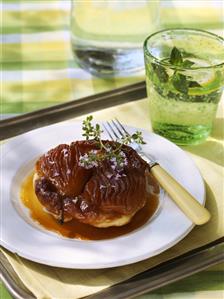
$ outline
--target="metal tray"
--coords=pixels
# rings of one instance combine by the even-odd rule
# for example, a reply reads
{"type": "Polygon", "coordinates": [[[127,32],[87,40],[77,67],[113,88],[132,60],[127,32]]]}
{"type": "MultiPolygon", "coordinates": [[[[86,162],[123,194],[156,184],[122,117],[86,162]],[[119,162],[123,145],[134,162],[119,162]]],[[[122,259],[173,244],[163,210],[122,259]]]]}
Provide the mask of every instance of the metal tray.
{"type": "MultiPolygon", "coordinates": [[[[113,299],[132,298],[188,276],[198,272],[211,266],[220,263],[224,260],[223,246],[224,238],[221,238],[207,245],[171,260],[138,275],[133,278],[102,291],[96,294],[86,297],[89,299],[113,299]]],[[[0,121],[0,140],[6,139],[23,133],[33,129],[51,124],[88,113],[133,101],[141,100],[146,97],[146,89],[145,80],[138,83],[83,98],[18,116],[0,121]]],[[[19,278],[4,255],[0,252],[1,279],[14,298],[19,299],[32,299],[36,297],[28,290],[19,278]]]]}
{"type": "MultiPolygon", "coordinates": [[[[88,299],[122,299],[133,298],[135,297],[151,291],[199,272],[211,266],[224,262],[224,238],[220,238],[220,239],[175,258],[163,263],[132,278],[123,282],[110,287],[109,288],[84,298],[88,299]]],[[[0,251],[0,259],[1,275],[0,277],[8,290],[15,299],[35,299],[35,297],[25,286],[21,281],[13,269],[4,255],[0,251]]]]}
{"type": "Polygon", "coordinates": [[[26,132],[30,130],[45,126],[68,119],[76,117],[87,113],[91,113],[95,111],[126,103],[128,102],[140,100],[146,97],[146,86],[145,81],[141,81],[141,82],[104,92],[82,98],[64,103],[17,116],[5,119],[0,121],[0,140],[15,136],[26,132]]]}

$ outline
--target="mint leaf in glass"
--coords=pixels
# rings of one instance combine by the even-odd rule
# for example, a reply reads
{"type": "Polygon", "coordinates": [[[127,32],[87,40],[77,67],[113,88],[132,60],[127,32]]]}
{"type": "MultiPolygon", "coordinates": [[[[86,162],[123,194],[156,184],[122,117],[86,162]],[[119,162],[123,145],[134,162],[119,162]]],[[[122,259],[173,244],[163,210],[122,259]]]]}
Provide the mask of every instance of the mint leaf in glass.
{"type": "Polygon", "coordinates": [[[182,65],[184,68],[188,68],[195,64],[194,62],[187,59],[185,61],[184,60],[182,65]]]}
{"type": "Polygon", "coordinates": [[[189,81],[189,87],[192,88],[197,87],[201,87],[201,86],[198,82],[194,81],[189,81]]]}
{"type": "Polygon", "coordinates": [[[178,73],[177,73],[172,76],[172,81],[173,85],[175,88],[177,90],[182,93],[187,94],[188,92],[188,84],[187,77],[185,75],[178,73]]]}
{"type": "Polygon", "coordinates": [[[188,93],[189,88],[200,87],[202,86],[197,82],[192,80],[191,76],[188,76],[182,73],[186,67],[187,69],[192,68],[190,67],[196,63],[188,59],[184,59],[184,57],[180,50],[176,47],[173,47],[171,52],[170,57],[163,59],[163,63],[168,63],[167,62],[175,67],[179,67],[179,69],[177,69],[173,68],[174,72],[173,74],[169,76],[165,67],[160,64],[155,63],[151,63],[154,72],[158,78],[161,83],[171,83],[175,89],[181,93],[185,94],[189,94],[188,93]]]}
{"type": "Polygon", "coordinates": [[[166,69],[162,66],[158,64],[153,63],[151,64],[153,68],[153,69],[161,83],[165,83],[168,82],[169,78],[168,73],[167,75],[166,69]]]}
{"type": "Polygon", "coordinates": [[[179,66],[183,64],[183,58],[181,53],[180,50],[175,47],[174,46],[171,52],[170,58],[170,62],[171,64],[179,66]]]}

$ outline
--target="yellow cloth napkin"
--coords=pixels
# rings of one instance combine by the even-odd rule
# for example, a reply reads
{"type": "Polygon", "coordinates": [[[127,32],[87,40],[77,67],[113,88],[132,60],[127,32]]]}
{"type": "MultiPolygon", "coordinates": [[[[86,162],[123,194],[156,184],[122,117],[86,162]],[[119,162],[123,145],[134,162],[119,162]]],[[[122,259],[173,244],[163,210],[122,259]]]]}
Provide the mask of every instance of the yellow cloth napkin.
{"type": "MultiPolygon", "coordinates": [[[[93,270],[74,270],[57,268],[39,264],[26,260],[4,250],[3,251],[12,266],[23,282],[38,299],[45,299],[49,298],[56,299],[74,299],[89,295],[99,291],[109,286],[127,279],[143,271],[172,258],[224,236],[224,225],[223,218],[224,212],[223,197],[224,193],[223,186],[224,163],[223,150],[223,139],[224,117],[222,113],[223,101],[221,102],[214,126],[213,133],[209,139],[201,145],[184,147],[185,150],[189,152],[199,169],[205,181],[207,194],[206,205],[212,215],[211,221],[205,225],[195,227],[191,233],[183,240],[175,246],[159,255],[141,262],[126,266],[109,269],[93,270]]],[[[110,119],[111,116],[119,118],[123,122],[133,126],[145,128],[151,130],[149,117],[148,100],[144,100],[107,109],[99,112],[93,113],[95,119],[102,120],[110,119]]]]}

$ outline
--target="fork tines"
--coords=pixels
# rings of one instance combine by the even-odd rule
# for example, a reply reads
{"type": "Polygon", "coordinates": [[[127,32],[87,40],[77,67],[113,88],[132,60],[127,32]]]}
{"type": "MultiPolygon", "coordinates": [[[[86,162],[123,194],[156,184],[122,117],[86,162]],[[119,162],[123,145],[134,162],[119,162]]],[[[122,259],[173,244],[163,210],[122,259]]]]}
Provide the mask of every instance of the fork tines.
{"type": "Polygon", "coordinates": [[[105,122],[107,123],[107,126],[103,124],[103,126],[105,130],[111,139],[114,140],[121,139],[121,138],[126,136],[130,136],[130,135],[126,130],[122,124],[121,124],[119,120],[115,118],[115,119],[110,122],[109,121],[105,122]]]}

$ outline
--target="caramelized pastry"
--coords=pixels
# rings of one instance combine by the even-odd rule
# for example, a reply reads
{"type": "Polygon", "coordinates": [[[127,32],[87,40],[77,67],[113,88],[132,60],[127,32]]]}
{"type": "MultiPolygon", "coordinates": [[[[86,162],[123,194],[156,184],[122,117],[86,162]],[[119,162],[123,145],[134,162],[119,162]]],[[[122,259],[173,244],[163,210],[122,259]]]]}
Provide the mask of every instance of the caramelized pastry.
{"type": "MultiPolygon", "coordinates": [[[[149,196],[147,188],[147,173],[149,172],[148,165],[130,146],[122,145],[121,150],[124,160],[122,167],[117,167],[113,159],[103,159],[89,167],[86,167],[80,162],[83,157],[90,152],[100,155],[106,149],[100,149],[98,144],[95,140],[85,141],[77,141],[70,144],[62,144],[51,150],[44,155],[40,157],[36,164],[34,180],[34,187],[37,197],[47,212],[51,214],[62,222],[70,220],[74,218],[83,223],[98,227],[121,226],[129,222],[136,212],[143,208],[149,196]]],[[[107,147],[114,148],[117,143],[103,140],[103,144],[107,147]]]]}

